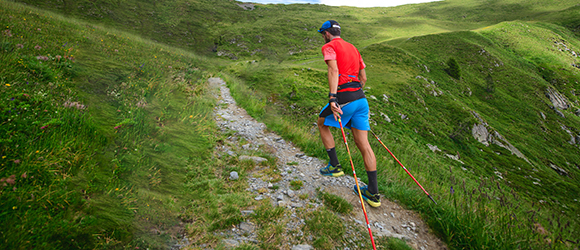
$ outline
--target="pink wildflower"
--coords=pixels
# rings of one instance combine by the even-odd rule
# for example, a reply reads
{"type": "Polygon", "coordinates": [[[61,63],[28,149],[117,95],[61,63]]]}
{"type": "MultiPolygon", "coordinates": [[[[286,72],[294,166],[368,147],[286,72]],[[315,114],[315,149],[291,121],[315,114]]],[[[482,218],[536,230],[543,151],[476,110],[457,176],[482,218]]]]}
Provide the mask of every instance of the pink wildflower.
{"type": "Polygon", "coordinates": [[[25,173],[27,172],[23,173],[21,177],[23,178],[27,178],[27,173],[25,173]]]}
{"type": "Polygon", "coordinates": [[[60,60],[62,57],[63,56],[57,55],[54,57],[58,60],[60,60]]]}
{"type": "Polygon", "coordinates": [[[17,44],[17,46],[16,44],[17,48],[23,49],[24,47],[24,45],[22,44],[17,44]]]}
{"type": "Polygon", "coordinates": [[[115,126],[114,129],[118,129],[122,126],[120,124],[119,126],[115,126]]]}
{"type": "Polygon", "coordinates": [[[12,37],[12,34],[10,30],[8,29],[2,32],[4,36],[12,37]]]}
{"type": "Polygon", "coordinates": [[[37,50],[43,49],[42,48],[42,47],[38,45],[37,44],[34,48],[37,50]]]}
{"type": "Polygon", "coordinates": [[[44,127],[43,125],[40,129],[42,130],[47,128],[48,126],[46,124],[44,127]]]}
{"type": "Polygon", "coordinates": [[[38,28],[37,31],[41,31],[41,28],[38,28]]]}
{"type": "Polygon", "coordinates": [[[19,164],[21,162],[18,158],[17,160],[14,160],[15,165],[16,164],[19,164]]]}
{"type": "Polygon", "coordinates": [[[14,185],[15,183],[15,175],[11,175],[10,177],[5,180],[5,182],[11,185],[14,185]]]}

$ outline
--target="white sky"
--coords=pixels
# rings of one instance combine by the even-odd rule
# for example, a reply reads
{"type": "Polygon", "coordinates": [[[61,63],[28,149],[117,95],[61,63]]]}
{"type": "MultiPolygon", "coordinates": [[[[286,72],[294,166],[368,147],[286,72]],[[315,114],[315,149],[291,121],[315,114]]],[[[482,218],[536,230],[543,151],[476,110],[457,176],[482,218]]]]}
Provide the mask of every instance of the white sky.
{"type": "Polygon", "coordinates": [[[389,7],[408,4],[423,3],[427,2],[440,1],[438,0],[244,0],[241,2],[250,2],[268,4],[266,3],[284,4],[288,4],[299,3],[303,4],[307,3],[316,4],[323,4],[331,6],[343,6],[366,7],[389,7]]]}

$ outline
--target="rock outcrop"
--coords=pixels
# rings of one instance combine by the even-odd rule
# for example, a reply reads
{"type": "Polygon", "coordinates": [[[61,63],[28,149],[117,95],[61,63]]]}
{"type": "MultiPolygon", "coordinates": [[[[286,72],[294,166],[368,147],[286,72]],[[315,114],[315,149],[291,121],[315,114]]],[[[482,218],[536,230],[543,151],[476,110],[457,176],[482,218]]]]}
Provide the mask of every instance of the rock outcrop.
{"type": "Polygon", "coordinates": [[[497,145],[508,150],[513,154],[529,163],[531,162],[526,158],[524,154],[522,153],[514,146],[501,135],[497,131],[489,132],[489,126],[477,113],[472,111],[472,113],[480,122],[480,124],[475,124],[472,128],[472,134],[475,139],[486,146],[493,144],[497,145]]]}
{"type": "Polygon", "coordinates": [[[550,88],[549,87],[546,91],[546,95],[550,100],[555,108],[562,110],[566,110],[566,109],[570,108],[570,106],[567,101],[566,97],[561,94],[554,89],[550,88]]]}

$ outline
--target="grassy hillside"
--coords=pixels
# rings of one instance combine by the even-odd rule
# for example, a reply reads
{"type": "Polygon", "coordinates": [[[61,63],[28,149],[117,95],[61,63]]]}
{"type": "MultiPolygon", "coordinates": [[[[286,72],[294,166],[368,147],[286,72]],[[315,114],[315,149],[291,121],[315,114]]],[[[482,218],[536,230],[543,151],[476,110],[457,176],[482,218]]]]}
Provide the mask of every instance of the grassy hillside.
{"type": "MultiPolygon", "coordinates": [[[[227,80],[238,102],[254,116],[310,154],[326,159],[313,122],[327,94],[325,65],[318,52],[323,41],[316,31],[323,20],[336,19],[343,25],[343,38],[358,46],[368,67],[372,128],[441,205],[434,206],[383,149],[373,141],[379,164],[380,193],[422,213],[432,229],[454,249],[573,249],[579,247],[580,138],[571,143],[580,133],[579,102],[580,62],[580,7],[574,1],[446,1],[389,8],[356,8],[315,5],[257,5],[255,10],[245,10],[232,1],[17,1],[63,14],[65,18],[10,2],[1,2],[2,46],[0,75],[2,82],[2,176],[6,185],[2,190],[2,224],[7,226],[0,239],[11,247],[28,248],[51,240],[63,247],[162,246],[180,230],[177,220],[201,221],[209,225],[189,227],[187,232],[216,246],[212,230],[224,228],[239,220],[236,211],[251,204],[239,185],[204,196],[190,191],[213,187],[228,187],[219,176],[226,162],[210,158],[214,141],[212,120],[207,118],[212,106],[204,80],[213,71],[227,80]],[[500,144],[484,145],[471,135],[475,126],[483,126],[492,134],[501,134],[500,144]],[[570,107],[556,110],[546,93],[557,91],[570,107]],[[450,77],[450,58],[459,63],[460,77],[450,77]],[[508,143],[521,152],[520,157],[507,149],[508,143]],[[432,152],[426,144],[436,145],[441,151],[432,152]],[[210,59],[194,56],[191,52],[207,55],[210,59]],[[34,228],[25,234],[16,228],[34,228]],[[460,162],[450,159],[447,155],[459,156],[460,162]]],[[[354,153],[356,166],[362,172],[362,158],[354,153]]],[[[348,157],[339,149],[342,162],[348,157]]]]}
{"type": "Polygon", "coordinates": [[[184,231],[179,218],[187,218],[196,207],[191,207],[192,200],[205,201],[191,192],[191,184],[215,179],[213,171],[207,171],[208,166],[220,165],[211,159],[213,120],[202,118],[210,116],[213,105],[204,82],[206,61],[187,52],[152,43],[127,33],[115,32],[81,22],[71,22],[53,14],[0,1],[0,22],[3,26],[0,55],[1,97],[1,158],[0,220],[3,228],[0,238],[2,249],[66,249],[150,247],[160,249],[184,231]]]}

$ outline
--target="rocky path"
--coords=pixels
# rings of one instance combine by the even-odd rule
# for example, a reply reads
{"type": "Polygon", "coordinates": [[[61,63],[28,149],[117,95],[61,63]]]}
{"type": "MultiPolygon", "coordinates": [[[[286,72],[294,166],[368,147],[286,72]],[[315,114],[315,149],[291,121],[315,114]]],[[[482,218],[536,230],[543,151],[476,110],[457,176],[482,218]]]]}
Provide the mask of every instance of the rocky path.
{"type": "MultiPolygon", "coordinates": [[[[218,104],[215,109],[215,118],[218,126],[224,131],[235,131],[227,144],[218,149],[223,153],[242,158],[249,156],[237,155],[235,147],[239,146],[242,138],[244,142],[242,146],[243,150],[248,151],[267,148],[278,160],[278,168],[282,176],[281,180],[274,184],[280,188],[272,189],[273,184],[249,175],[248,180],[249,191],[255,194],[255,200],[270,200],[273,205],[285,207],[288,215],[287,226],[287,231],[298,232],[298,237],[287,237],[303,239],[300,235],[305,222],[296,214],[309,205],[315,208],[319,206],[319,202],[311,202],[315,199],[317,189],[340,196],[351,203],[354,207],[353,212],[345,216],[341,216],[347,226],[346,236],[350,239],[368,239],[365,220],[358,197],[351,191],[356,182],[352,176],[332,177],[324,177],[319,174],[318,169],[326,165],[325,161],[307,156],[291,143],[284,140],[278,135],[266,131],[266,125],[258,122],[247,114],[245,110],[237,106],[223,80],[219,78],[212,78],[208,80],[211,86],[219,89],[218,104]],[[292,180],[300,180],[303,184],[302,188],[295,191],[289,187],[292,180]],[[311,199],[301,199],[307,195],[311,199]],[[360,230],[352,230],[358,226],[360,230]]],[[[396,203],[383,198],[380,208],[372,208],[365,203],[374,237],[388,236],[403,239],[414,249],[446,249],[445,245],[433,235],[417,213],[405,209],[396,203]]],[[[234,247],[244,243],[257,243],[255,227],[251,222],[243,222],[226,237],[225,244],[234,247]]],[[[294,242],[290,241],[280,249],[312,249],[306,242],[294,242]]],[[[345,243],[342,249],[351,248],[356,248],[345,243]]],[[[255,161],[260,161],[260,157],[253,157],[255,161]]],[[[359,152],[353,149],[354,154],[359,152]]]]}

